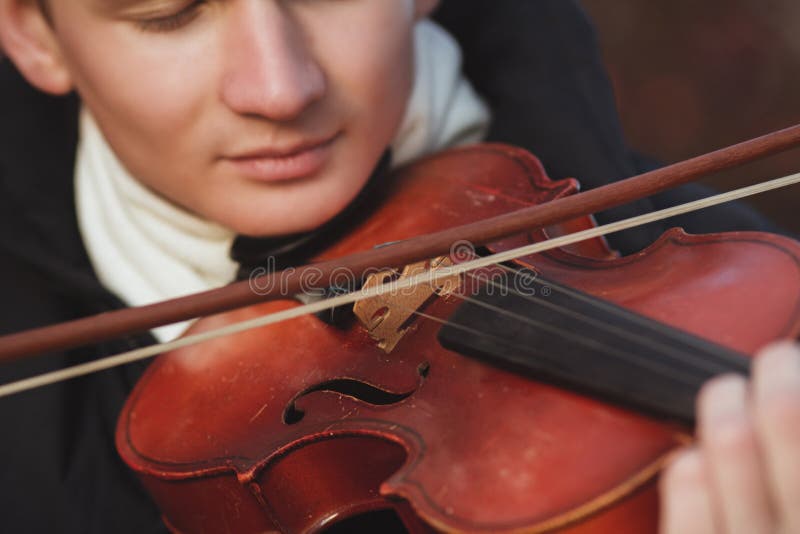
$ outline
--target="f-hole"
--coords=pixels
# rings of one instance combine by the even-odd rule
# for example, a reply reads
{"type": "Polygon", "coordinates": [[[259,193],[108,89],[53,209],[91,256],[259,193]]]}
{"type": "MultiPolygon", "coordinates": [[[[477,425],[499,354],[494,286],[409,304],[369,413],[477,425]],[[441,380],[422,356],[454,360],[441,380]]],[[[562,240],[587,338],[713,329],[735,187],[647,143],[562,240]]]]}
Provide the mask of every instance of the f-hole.
{"type": "Polygon", "coordinates": [[[368,512],[342,521],[333,525],[329,528],[323,531],[326,534],[346,534],[380,532],[382,534],[409,534],[398,514],[391,509],[368,512]]]}
{"type": "Polygon", "coordinates": [[[297,401],[315,392],[331,392],[355,399],[364,403],[375,406],[387,406],[399,404],[414,394],[419,388],[422,382],[430,374],[430,366],[427,362],[418,366],[417,370],[420,380],[417,386],[410,391],[397,393],[388,391],[374,385],[358,380],[345,378],[326,381],[311,387],[298,394],[288,404],[284,410],[283,417],[284,424],[290,425],[299,423],[305,417],[305,412],[297,407],[297,401]]]}

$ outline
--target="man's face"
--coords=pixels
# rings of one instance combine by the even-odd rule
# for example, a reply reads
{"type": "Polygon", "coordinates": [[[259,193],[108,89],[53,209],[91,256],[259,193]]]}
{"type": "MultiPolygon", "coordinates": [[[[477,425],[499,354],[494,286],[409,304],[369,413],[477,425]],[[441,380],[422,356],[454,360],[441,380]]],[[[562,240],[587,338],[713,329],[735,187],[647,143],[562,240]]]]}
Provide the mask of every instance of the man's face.
{"type": "Polygon", "coordinates": [[[412,28],[415,18],[415,0],[61,0],[50,3],[53,28],[74,84],[123,164],[144,184],[183,207],[243,234],[272,235],[308,230],[330,219],[356,195],[394,134],[403,114],[412,82],[412,28]]]}

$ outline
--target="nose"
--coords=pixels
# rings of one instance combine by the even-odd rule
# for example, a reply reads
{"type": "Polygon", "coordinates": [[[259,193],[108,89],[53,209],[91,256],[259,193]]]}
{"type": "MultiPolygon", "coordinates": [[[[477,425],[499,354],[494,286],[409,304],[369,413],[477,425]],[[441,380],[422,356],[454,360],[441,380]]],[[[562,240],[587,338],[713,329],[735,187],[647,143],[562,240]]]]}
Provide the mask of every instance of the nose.
{"type": "Polygon", "coordinates": [[[326,90],[326,79],[323,71],[310,50],[302,28],[290,13],[286,12],[285,2],[256,0],[246,0],[230,4],[238,6],[230,11],[231,20],[226,35],[224,69],[221,86],[221,99],[236,113],[265,118],[275,121],[289,121],[298,117],[312,104],[323,96],[326,90]]]}

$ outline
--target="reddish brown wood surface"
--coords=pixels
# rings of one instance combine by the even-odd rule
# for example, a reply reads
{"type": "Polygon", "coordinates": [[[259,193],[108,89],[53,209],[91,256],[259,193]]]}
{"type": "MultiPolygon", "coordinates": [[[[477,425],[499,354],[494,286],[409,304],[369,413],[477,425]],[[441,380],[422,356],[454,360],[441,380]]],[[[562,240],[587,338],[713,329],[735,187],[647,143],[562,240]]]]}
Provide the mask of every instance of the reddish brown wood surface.
{"type": "MultiPolygon", "coordinates": [[[[652,533],[658,516],[654,479],[663,457],[684,438],[679,429],[496,369],[440,348],[435,339],[440,323],[420,318],[391,354],[385,355],[359,326],[337,329],[313,317],[304,317],[162,356],[149,369],[127,403],[118,424],[117,445],[124,460],[140,475],[174,529],[183,532],[311,532],[365,511],[394,507],[418,532],[430,528],[453,532],[529,532],[558,528],[575,532],[652,533]],[[337,379],[355,381],[406,398],[386,405],[318,386],[337,379]],[[305,414],[297,422],[287,423],[283,416],[293,404],[305,414]]],[[[522,260],[546,276],[748,354],[769,340],[797,334],[800,323],[800,245],[788,239],[764,234],[744,233],[693,237],[673,230],[644,253],[614,260],[601,241],[522,260]]],[[[550,183],[533,157],[494,146],[475,150],[441,155],[401,175],[391,200],[343,242],[333,245],[320,259],[336,257],[369,247],[571,195],[575,182],[550,183]]],[[[298,304],[284,299],[211,317],[196,324],[192,331],[199,332],[298,304]]],[[[425,312],[446,318],[459,301],[454,297],[435,301],[425,312]]],[[[540,231],[494,243],[497,250],[544,237],[540,231]]],[[[573,230],[591,224],[583,218],[567,223],[573,230]]]]}
{"type": "MultiPolygon", "coordinates": [[[[792,127],[596,189],[511,213],[502,214],[487,220],[474,220],[462,227],[443,229],[429,235],[412,234],[407,242],[376,250],[366,250],[345,259],[341,258],[312,266],[300,267],[290,274],[274,273],[263,275],[271,279],[255,281],[261,287],[287,287],[290,292],[299,290],[308,268],[321,271],[325,280],[330,272],[343,266],[358,274],[374,267],[392,267],[446,254],[455,241],[468,240],[477,245],[484,245],[499,238],[519,232],[564,222],[579,216],[595,213],[649,196],[722,170],[738,166],[757,159],[785,151],[800,144],[800,125],[792,127]]],[[[254,293],[248,282],[241,282],[227,287],[148,306],[120,310],[56,325],[0,337],[0,362],[37,354],[101,342],[128,334],[142,332],[160,326],[195,318],[281,297],[280,291],[254,293]]],[[[509,157],[521,157],[522,150],[497,146],[492,149],[505,151],[509,157]]]]}

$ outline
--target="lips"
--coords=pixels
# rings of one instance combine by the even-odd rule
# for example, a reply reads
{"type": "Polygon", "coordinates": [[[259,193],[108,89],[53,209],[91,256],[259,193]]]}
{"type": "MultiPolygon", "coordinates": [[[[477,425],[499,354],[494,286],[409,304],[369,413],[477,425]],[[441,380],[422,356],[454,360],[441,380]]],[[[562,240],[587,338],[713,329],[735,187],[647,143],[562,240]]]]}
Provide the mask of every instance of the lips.
{"type": "Polygon", "coordinates": [[[252,179],[265,182],[274,182],[306,178],[320,171],[324,166],[330,157],[333,145],[339,137],[339,133],[327,137],[314,140],[305,140],[288,147],[265,147],[243,152],[231,157],[223,158],[226,162],[235,167],[240,174],[252,179]]]}

